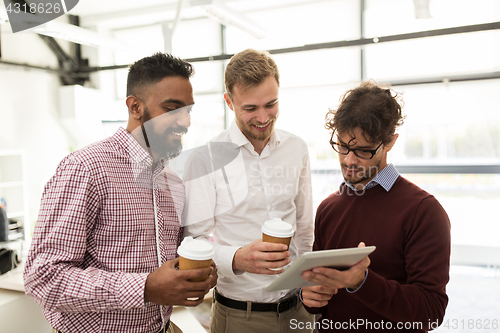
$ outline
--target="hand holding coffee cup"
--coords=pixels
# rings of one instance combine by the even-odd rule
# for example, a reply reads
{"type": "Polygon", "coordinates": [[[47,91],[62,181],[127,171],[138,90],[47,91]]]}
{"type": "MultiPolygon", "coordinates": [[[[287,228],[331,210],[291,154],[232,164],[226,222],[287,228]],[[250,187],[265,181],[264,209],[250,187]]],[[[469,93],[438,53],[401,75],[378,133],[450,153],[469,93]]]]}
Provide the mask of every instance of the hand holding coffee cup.
{"type": "MultiPolygon", "coordinates": [[[[212,261],[215,251],[213,247],[209,242],[200,240],[193,239],[192,237],[185,237],[177,251],[179,255],[179,270],[186,270],[203,268],[211,266],[212,261]]],[[[205,276],[200,278],[195,279],[191,279],[192,282],[198,282],[203,281],[209,276],[205,276]]]]}
{"type": "MultiPolygon", "coordinates": [[[[265,222],[261,229],[262,233],[262,241],[265,242],[285,244],[289,248],[292,237],[294,233],[293,227],[290,224],[283,221],[279,218],[275,218],[265,222]]],[[[268,268],[274,270],[280,270],[283,268],[268,268]]]]}

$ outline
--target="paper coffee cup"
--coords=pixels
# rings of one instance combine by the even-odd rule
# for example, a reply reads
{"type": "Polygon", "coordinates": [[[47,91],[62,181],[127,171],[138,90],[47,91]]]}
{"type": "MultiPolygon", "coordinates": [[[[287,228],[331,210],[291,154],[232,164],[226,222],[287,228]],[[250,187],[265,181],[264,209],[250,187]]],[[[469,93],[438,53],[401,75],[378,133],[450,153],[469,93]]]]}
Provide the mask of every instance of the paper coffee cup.
{"type": "Polygon", "coordinates": [[[289,223],[284,222],[279,218],[275,218],[265,222],[261,229],[262,233],[262,240],[265,242],[280,243],[289,246],[292,237],[294,233],[293,228],[289,223]]]}
{"type": "MultiPolygon", "coordinates": [[[[290,224],[283,221],[279,218],[275,218],[265,222],[261,229],[262,233],[262,241],[265,242],[278,243],[285,244],[289,248],[292,237],[294,233],[293,228],[290,224]]],[[[268,268],[274,270],[280,270],[283,268],[268,268]]]]}
{"type": "MultiPolygon", "coordinates": [[[[208,267],[211,265],[212,259],[215,253],[213,246],[209,242],[200,240],[196,240],[191,237],[185,237],[178,249],[177,252],[179,255],[179,270],[185,270],[196,269],[208,267]]],[[[206,279],[208,275],[203,277],[195,279],[191,279],[191,281],[196,282],[202,281],[206,279]]]]}

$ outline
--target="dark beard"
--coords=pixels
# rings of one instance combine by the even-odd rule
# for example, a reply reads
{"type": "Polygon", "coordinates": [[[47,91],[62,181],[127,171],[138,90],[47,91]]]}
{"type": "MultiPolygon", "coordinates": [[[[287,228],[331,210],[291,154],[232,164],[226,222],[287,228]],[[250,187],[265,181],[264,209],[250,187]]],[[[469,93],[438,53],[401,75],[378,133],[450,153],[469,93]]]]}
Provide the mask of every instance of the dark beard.
{"type": "MultiPolygon", "coordinates": [[[[165,159],[169,160],[174,158],[178,156],[182,151],[182,141],[176,142],[172,142],[172,144],[169,144],[168,136],[172,133],[183,133],[187,132],[187,128],[176,127],[175,129],[173,128],[167,130],[159,135],[152,132],[154,131],[148,131],[145,136],[149,144],[149,148],[158,156],[158,160],[165,159]]],[[[144,110],[144,116],[143,125],[152,119],[146,106],[144,110]]]]}
{"type": "MultiPolygon", "coordinates": [[[[373,179],[378,173],[381,169],[380,168],[380,163],[377,163],[377,165],[371,166],[367,168],[363,168],[363,170],[362,171],[358,171],[357,174],[360,178],[354,181],[349,181],[344,175],[343,177],[346,183],[350,184],[351,185],[355,185],[367,180],[373,179]],[[375,172],[372,170],[375,169],[375,172]]],[[[341,165],[341,169],[342,168],[346,165],[341,165]]]]}
{"type": "MultiPolygon", "coordinates": [[[[179,144],[174,145],[170,145],[163,150],[159,155],[163,155],[162,157],[168,160],[172,159],[176,157],[181,153],[183,148],[182,143],[182,141],[180,141],[179,144]]],[[[165,135],[168,136],[168,133],[165,135]]],[[[170,130],[169,133],[171,132],[170,130]]],[[[175,132],[177,131],[172,131],[175,132]]]]}
{"type": "Polygon", "coordinates": [[[367,176],[363,177],[356,181],[352,182],[348,181],[344,176],[344,179],[347,184],[354,185],[358,184],[367,179],[369,179],[369,177],[365,177],[367,176]]]}

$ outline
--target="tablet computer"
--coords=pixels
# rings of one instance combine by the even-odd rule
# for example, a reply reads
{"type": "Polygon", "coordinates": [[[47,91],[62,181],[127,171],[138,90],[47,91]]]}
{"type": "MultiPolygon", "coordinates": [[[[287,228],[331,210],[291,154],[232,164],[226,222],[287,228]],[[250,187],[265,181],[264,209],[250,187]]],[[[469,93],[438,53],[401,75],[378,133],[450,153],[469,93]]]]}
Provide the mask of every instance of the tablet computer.
{"type": "Polygon", "coordinates": [[[265,289],[267,291],[275,291],[287,289],[291,289],[317,285],[316,283],[308,281],[302,280],[302,273],[315,267],[329,267],[341,270],[347,269],[355,264],[375,250],[376,246],[368,246],[370,247],[350,248],[308,252],[304,254],[287,268],[285,270],[278,278],[265,289]]]}

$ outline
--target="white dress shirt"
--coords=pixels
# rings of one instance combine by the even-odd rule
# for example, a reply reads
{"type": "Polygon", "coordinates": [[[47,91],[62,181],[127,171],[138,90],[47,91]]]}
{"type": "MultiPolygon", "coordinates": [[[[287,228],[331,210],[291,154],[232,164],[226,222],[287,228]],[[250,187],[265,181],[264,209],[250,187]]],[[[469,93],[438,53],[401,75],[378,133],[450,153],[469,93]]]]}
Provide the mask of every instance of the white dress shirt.
{"type": "Polygon", "coordinates": [[[291,224],[295,232],[290,245],[291,258],[292,262],[305,252],[311,251],[313,240],[313,215],[310,166],[307,147],[304,141],[291,133],[275,129],[268,143],[260,155],[256,153],[253,146],[233,121],[229,128],[210,141],[205,148],[191,154],[186,162],[184,177],[187,199],[184,218],[184,235],[209,240],[213,239],[216,252],[214,260],[218,268],[219,277],[217,287],[218,292],[229,298],[242,301],[265,302],[276,302],[294,291],[286,290],[268,293],[264,289],[280,275],[264,275],[239,271],[233,272],[232,265],[234,254],[240,248],[262,237],[261,228],[265,221],[275,218],[280,218],[284,221],[291,224]]]}

